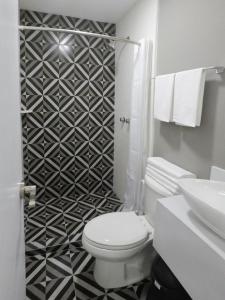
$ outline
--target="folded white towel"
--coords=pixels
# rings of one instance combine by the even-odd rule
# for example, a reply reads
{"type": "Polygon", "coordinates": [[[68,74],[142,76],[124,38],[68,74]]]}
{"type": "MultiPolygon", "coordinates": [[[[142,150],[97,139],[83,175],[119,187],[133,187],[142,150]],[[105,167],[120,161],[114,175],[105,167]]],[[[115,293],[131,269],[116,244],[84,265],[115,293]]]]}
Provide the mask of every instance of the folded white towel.
{"type": "Polygon", "coordinates": [[[193,127],[200,126],[203,102],[204,91],[206,72],[203,68],[196,69],[177,73],[175,77],[174,94],[173,117],[173,121],[179,125],[193,127]]]}
{"type": "Polygon", "coordinates": [[[169,191],[170,192],[174,195],[178,194],[179,190],[179,189],[178,185],[176,188],[173,188],[169,185],[157,177],[155,177],[146,173],[146,177],[147,176],[152,179],[156,182],[162,187],[169,191]]]}
{"type": "Polygon", "coordinates": [[[174,88],[174,84],[175,74],[166,74],[168,75],[163,75],[155,77],[155,84],[154,105],[154,118],[159,120],[161,121],[168,122],[172,121],[173,113],[173,108],[174,88]]]}
{"type": "Polygon", "coordinates": [[[165,188],[152,178],[146,175],[145,176],[145,181],[146,185],[152,189],[159,194],[163,196],[161,197],[168,197],[173,195],[169,190],[165,188]]]}
{"type": "Polygon", "coordinates": [[[169,174],[164,172],[157,168],[152,165],[149,164],[147,167],[147,168],[152,170],[157,174],[161,175],[162,176],[166,179],[170,181],[170,182],[175,184],[176,186],[178,178],[175,177],[170,175],[169,174]]]}
{"type": "Polygon", "coordinates": [[[166,188],[170,190],[171,192],[176,193],[178,190],[179,189],[178,184],[176,184],[169,180],[165,177],[156,172],[151,168],[146,167],[146,175],[150,176],[151,177],[166,188]]]}
{"type": "Polygon", "coordinates": [[[160,157],[150,157],[149,159],[148,157],[147,164],[150,164],[148,165],[153,166],[163,172],[164,172],[170,176],[175,177],[175,179],[186,178],[192,178],[196,177],[194,174],[184,169],[179,167],[180,166],[175,165],[160,157]]]}

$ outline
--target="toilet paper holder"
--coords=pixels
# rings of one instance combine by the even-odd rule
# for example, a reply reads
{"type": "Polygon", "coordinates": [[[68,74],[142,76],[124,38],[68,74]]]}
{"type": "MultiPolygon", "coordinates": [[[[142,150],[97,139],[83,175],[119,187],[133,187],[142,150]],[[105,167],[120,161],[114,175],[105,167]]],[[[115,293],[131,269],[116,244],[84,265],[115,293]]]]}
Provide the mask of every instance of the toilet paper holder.
{"type": "Polygon", "coordinates": [[[28,202],[28,206],[31,208],[35,207],[36,203],[36,186],[25,186],[25,184],[24,183],[20,183],[20,198],[24,200],[26,202],[28,202]]]}

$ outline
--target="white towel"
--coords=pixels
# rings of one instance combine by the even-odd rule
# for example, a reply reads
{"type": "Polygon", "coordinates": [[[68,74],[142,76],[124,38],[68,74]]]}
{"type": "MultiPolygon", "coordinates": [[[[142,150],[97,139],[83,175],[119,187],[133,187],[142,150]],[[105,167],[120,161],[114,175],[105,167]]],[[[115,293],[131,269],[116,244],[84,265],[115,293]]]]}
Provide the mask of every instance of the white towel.
{"type": "Polygon", "coordinates": [[[166,188],[170,190],[172,193],[176,193],[178,190],[179,189],[178,184],[176,184],[169,180],[165,177],[156,172],[151,168],[147,167],[146,170],[146,175],[150,176],[151,177],[166,188]]]}
{"type": "Polygon", "coordinates": [[[206,72],[203,68],[196,69],[177,73],[175,77],[174,94],[173,117],[173,121],[179,125],[193,127],[200,126],[203,102],[204,91],[206,72]]]}
{"type": "Polygon", "coordinates": [[[170,176],[175,177],[175,179],[186,178],[195,178],[196,176],[192,173],[178,166],[173,164],[166,160],[160,157],[150,157],[149,159],[148,157],[147,164],[150,164],[148,165],[153,166],[158,169],[164,172],[170,176]]]}
{"type": "Polygon", "coordinates": [[[151,175],[150,175],[146,173],[146,177],[147,176],[152,179],[159,184],[159,185],[167,190],[173,194],[173,195],[178,194],[179,190],[179,189],[178,185],[176,188],[173,188],[169,185],[160,179],[151,175]]]}
{"type": "Polygon", "coordinates": [[[174,84],[175,74],[167,74],[169,75],[165,75],[157,76],[155,80],[155,84],[154,105],[154,118],[159,120],[161,121],[168,122],[172,121],[173,113],[173,108],[174,88],[174,84]]]}
{"type": "Polygon", "coordinates": [[[153,190],[161,195],[163,196],[161,197],[168,197],[173,195],[169,190],[165,188],[152,178],[146,175],[145,176],[145,183],[146,183],[148,187],[152,188],[153,190]]]}
{"type": "Polygon", "coordinates": [[[177,184],[178,177],[177,179],[176,177],[169,175],[171,174],[166,173],[163,171],[157,168],[152,165],[148,165],[146,169],[147,169],[147,168],[152,170],[157,174],[161,175],[161,176],[165,177],[165,179],[169,180],[171,183],[176,184],[177,184]]]}

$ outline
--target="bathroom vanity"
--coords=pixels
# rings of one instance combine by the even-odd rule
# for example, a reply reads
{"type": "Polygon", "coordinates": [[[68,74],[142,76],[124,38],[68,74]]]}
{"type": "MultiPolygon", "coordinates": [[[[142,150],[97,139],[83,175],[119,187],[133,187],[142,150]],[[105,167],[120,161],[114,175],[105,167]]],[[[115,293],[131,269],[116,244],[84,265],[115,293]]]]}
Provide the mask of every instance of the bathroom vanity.
{"type": "Polygon", "coordinates": [[[154,242],[153,243],[156,250],[167,264],[178,279],[187,291],[193,300],[225,300],[225,240],[220,237],[200,221],[194,214],[183,195],[179,195],[164,199],[159,199],[157,207],[154,242]]]}

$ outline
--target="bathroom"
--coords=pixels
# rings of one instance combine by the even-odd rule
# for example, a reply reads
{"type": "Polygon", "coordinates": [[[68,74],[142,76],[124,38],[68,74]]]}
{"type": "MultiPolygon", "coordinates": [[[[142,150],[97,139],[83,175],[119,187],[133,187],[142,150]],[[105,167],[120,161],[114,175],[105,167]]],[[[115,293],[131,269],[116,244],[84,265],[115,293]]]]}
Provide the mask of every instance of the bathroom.
{"type": "Polygon", "coordinates": [[[225,36],[225,4],[223,0],[119,0],[68,0],[62,1],[44,0],[0,0],[0,29],[2,40],[0,47],[0,84],[1,92],[0,129],[1,135],[0,166],[0,237],[1,245],[0,268],[0,300],[45,299],[116,299],[162,299],[225,300],[225,210],[224,206],[225,174],[225,100],[225,36]]]}

